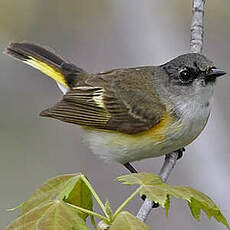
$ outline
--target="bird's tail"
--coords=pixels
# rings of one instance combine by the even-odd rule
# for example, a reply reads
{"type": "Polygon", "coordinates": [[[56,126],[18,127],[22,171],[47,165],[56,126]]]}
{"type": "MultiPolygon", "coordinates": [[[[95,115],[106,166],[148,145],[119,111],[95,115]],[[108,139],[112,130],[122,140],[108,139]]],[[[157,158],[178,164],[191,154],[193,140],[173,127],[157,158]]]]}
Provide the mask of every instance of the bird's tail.
{"type": "Polygon", "coordinates": [[[52,78],[62,85],[67,88],[71,88],[77,78],[78,75],[86,73],[84,70],[72,64],[66,62],[61,58],[55,54],[40,46],[35,44],[23,42],[21,43],[10,43],[6,49],[4,53],[15,58],[39,70],[52,78]]]}

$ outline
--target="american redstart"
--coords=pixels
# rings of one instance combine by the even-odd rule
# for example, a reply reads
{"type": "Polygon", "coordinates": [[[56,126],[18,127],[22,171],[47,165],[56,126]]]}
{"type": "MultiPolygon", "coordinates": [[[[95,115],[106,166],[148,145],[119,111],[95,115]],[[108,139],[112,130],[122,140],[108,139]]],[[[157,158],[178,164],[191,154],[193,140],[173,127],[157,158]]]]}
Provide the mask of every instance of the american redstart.
{"type": "Polygon", "coordinates": [[[211,61],[201,54],[190,53],[179,56],[163,65],[116,69],[96,74],[90,73],[66,61],[44,48],[37,45],[24,42],[20,43],[11,43],[6,50],[7,54],[30,65],[56,80],[65,94],[61,101],[52,107],[41,112],[40,116],[53,118],[82,126],[84,133],[84,140],[95,154],[107,161],[114,161],[122,163],[132,172],[129,162],[164,155],[188,145],[199,135],[206,125],[210,112],[216,78],[225,74],[222,70],[216,68],[211,61]]]}

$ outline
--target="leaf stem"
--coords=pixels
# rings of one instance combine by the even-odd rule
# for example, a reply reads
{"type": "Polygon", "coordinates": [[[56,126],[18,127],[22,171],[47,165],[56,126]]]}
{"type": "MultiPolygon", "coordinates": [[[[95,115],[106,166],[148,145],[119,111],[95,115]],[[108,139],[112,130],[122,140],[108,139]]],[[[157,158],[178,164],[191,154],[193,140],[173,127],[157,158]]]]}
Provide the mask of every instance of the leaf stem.
{"type": "Polygon", "coordinates": [[[107,219],[107,218],[99,214],[87,209],[85,209],[81,207],[73,205],[69,203],[66,203],[67,205],[72,207],[73,208],[85,213],[89,214],[89,215],[97,217],[105,222],[109,221],[107,219]]]}
{"type": "Polygon", "coordinates": [[[128,197],[120,206],[116,211],[113,216],[113,220],[116,219],[117,216],[127,205],[139,192],[140,194],[140,192],[143,187],[144,186],[140,186],[137,190],[128,197]]]}
{"type": "Polygon", "coordinates": [[[81,177],[84,182],[88,187],[94,197],[100,206],[102,210],[107,218],[108,219],[109,219],[109,215],[107,214],[106,209],[103,203],[96,192],[91,185],[87,179],[84,175],[81,175],[81,177]]]}
{"type": "Polygon", "coordinates": [[[24,203],[21,203],[21,204],[14,208],[8,209],[6,210],[9,212],[13,212],[23,207],[24,205],[24,203]]]}

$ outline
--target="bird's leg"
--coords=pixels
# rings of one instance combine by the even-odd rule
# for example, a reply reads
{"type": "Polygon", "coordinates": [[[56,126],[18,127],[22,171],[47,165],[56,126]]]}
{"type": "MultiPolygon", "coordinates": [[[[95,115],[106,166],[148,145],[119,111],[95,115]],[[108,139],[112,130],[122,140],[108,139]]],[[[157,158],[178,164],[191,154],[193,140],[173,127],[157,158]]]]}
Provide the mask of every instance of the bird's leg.
{"type": "Polygon", "coordinates": [[[132,173],[137,173],[137,170],[128,162],[124,164],[125,168],[127,169],[132,173]]]}

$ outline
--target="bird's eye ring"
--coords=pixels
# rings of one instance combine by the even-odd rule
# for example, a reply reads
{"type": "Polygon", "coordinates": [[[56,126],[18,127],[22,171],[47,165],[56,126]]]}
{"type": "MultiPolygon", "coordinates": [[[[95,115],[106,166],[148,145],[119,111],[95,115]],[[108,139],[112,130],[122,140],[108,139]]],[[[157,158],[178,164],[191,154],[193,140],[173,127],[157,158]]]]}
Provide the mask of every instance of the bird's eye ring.
{"type": "Polygon", "coordinates": [[[180,70],[179,73],[179,80],[183,83],[189,83],[192,79],[191,73],[188,68],[184,68],[180,70]]]}

